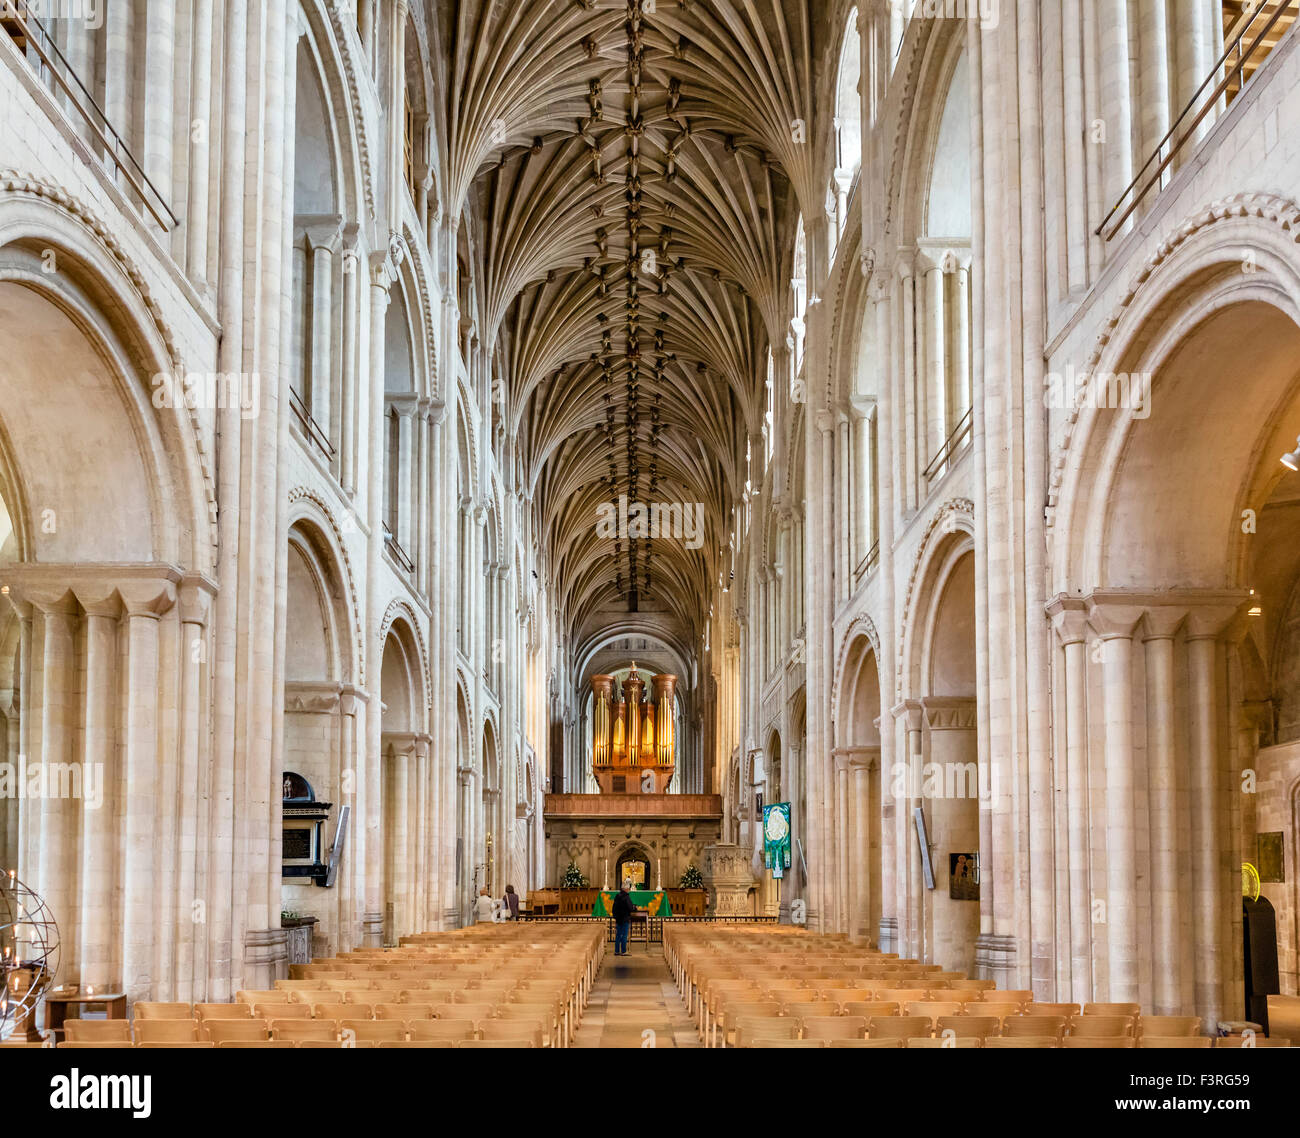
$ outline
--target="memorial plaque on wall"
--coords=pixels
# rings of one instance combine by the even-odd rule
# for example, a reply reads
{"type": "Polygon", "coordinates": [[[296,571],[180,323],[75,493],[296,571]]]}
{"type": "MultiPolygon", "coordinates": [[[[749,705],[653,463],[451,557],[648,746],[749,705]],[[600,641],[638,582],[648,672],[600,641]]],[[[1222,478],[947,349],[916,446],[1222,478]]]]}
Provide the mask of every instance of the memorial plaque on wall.
{"type": "Polygon", "coordinates": [[[286,862],[303,861],[310,861],[313,857],[312,841],[313,835],[310,827],[285,827],[283,832],[282,847],[282,860],[286,862]]]}
{"type": "Polygon", "coordinates": [[[956,900],[979,901],[979,885],[978,853],[950,853],[950,898],[956,900]]]}
{"type": "Polygon", "coordinates": [[[1281,883],[1285,881],[1284,868],[1284,832],[1269,832],[1258,834],[1257,866],[1261,883],[1281,883]]]}

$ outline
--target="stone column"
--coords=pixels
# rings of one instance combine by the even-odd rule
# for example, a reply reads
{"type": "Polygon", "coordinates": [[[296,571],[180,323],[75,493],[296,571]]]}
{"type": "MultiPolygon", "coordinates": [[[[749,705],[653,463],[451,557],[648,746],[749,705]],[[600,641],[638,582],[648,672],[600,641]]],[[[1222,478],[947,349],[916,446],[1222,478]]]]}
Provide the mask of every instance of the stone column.
{"type": "Polygon", "coordinates": [[[1181,608],[1158,607],[1148,610],[1144,623],[1147,711],[1148,800],[1151,833],[1150,844],[1151,871],[1154,1014],[1175,1015],[1181,1010],[1182,962],[1178,832],[1179,801],[1177,765],[1174,638],[1186,614],[1181,608]]]}
{"type": "Polygon", "coordinates": [[[119,592],[125,612],[123,632],[126,641],[125,680],[122,692],[124,815],[122,893],[123,988],[132,1000],[150,999],[159,977],[153,976],[154,946],[154,848],[158,810],[159,756],[158,752],[159,618],[175,604],[175,588],[171,583],[141,578],[121,584],[119,592]]]}
{"type": "Polygon", "coordinates": [[[310,266],[310,343],[303,345],[308,381],[309,402],[307,410],[326,437],[330,436],[333,395],[333,261],[340,238],[340,223],[337,218],[306,226],[305,237],[310,266]]]}
{"type": "MultiPolygon", "coordinates": [[[[939,455],[948,437],[949,414],[947,376],[948,368],[947,349],[946,276],[942,262],[933,264],[928,258],[924,266],[925,288],[925,315],[924,338],[927,365],[923,398],[918,399],[918,405],[925,408],[920,436],[923,441],[919,457],[919,466],[923,471],[939,455]]],[[[920,484],[919,493],[923,498],[928,488],[920,484]]]]}
{"type": "Polygon", "coordinates": [[[349,807],[348,829],[341,856],[343,860],[338,878],[339,898],[339,952],[349,951],[363,942],[362,928],[365,879],[365,862],[362,856],[363,848],[358,839],[358,828],[363,825],[359,807],[358,786],[362,775],[357,762],[358,723],[364,723],[365,694],[354,688],[345,687],[340,697],[339,768],[339,820],[344,806],[349,807]]]}
{"type": "Polygon", "coordinates": [[[895,867],[897,938],[894,950],[903,955],[914,955],[918,952],[920,930],[918,908],[922,881],[913,812],[920,783],[922,759],[922,708],[919,701],[910,700],[893,707],[892,713],[902,734],[903,754],[891,774],[892,788],[895,792],[895,867]]]}
{"type": "Polygon", "coordinates": [[[360,279],[362,275],[358,250],[359,227],[355,223],[344,226],[342,238],[343,295],[342,300],[340,420],[340,442],[337,471],[344,493],[350,498],[355,494],[356,479],[358,423],[358,333],[361,314],[360,279]]]}
{"type": "Polygon", "coordinates": [[[175,929],[176,941],[174,998],[190,1002],[202,994],[207,961],[200,910],[195,903],[199,897],[200,874],[199,860],[208,858],[207,815],[200,815],[200,806],[206,799],[205,788],[208,753],[206,748],[205,689],[208,653],[207,625],[215,584],[194,574],[182,581],[177,591],[181,633],[179,733],[179,802],[175,929]]]}
{"type": "MultiPolygon", "coordinates": [[[[1134,177],[1132,134],[1133,104],[1128,0],[1097,0],[1095,11],[1099,43],[1099,63],[1101,74],[1101,122],[1105,130],[1103,182],[1104,198],[1103,215],[1114,207],[1134,177]]],[[[1127,232],[1133,223],[1131,217],[1121,232],[1127,232]]]]}
{"type": "Polygon", "coordinates": [[[839,853],[836,862],[836,902],[839,913],[843,914],[843,931],[852,934],[853,927],[849,906],[850,814],[849,759],[843,751],[835,751],[832,756],[835,781],[834,786],[833,818],[836,847],[839,853]]]}
{"type": "MultiPolygon", "coordinates": [[[[1047,608],[1063,648],[1066,720],[1065,729],[1064,783],[1067,838],[1067,848],[1057,854],[1068,881],[1070,1001],[1082,1004],[1092,1000],[1092,925],[1090,845],[1088,831],[1089,809],[1087,639],[1086,605],[1080,600],[1062,596],[1047,608]]],[[[1061,786],[1062,765],[1058,763],[1058,793],[1061,786]]]]}
{"type": "Polygon", "coordinates": [[[926,809],[935,885],[929,896],[927,928],[927,958],[951,970],[974,973],[980,926],[980,907],[977,899],[953,898],[950,894],[950,855],[977,854],[981,869],[989,860],[980,848],[979,805],[981,788],[978,761],[976,700],[965,698],[929,697],[921,701],[930,746],[921,786],[922,802],[926,809]]]}
{"type": "Polygon", "coordinates": [[[1133,769],[1135,760],[1132,696],[1132,637],[1143,612],[1141,606],[1094,595],[1087,617],[1102,646],[1102,676],[1105,731],[1107,877],[1106,935],[1109,966],[1108,999],[1113,1002],[1140,1002],[1138,946],[1136,805],[1133,769]]]}
{"type": "Polygon", "coordinates": [[[1233,880],[1224,873],[1224,815],[1220,800],[1221,728],[1226,696],[1219,683],[1218,658],[1221,638],[1236,609],[1226,606],[1202,605],[1191,608],[1187,622],[1188,734],[1192,813],[1192,846],[1191,869],[1194,881],[1192,918],[1196,1011],[1211,1031],[1225,1014],[1223,976],[1232,967],[1233,951],[1225,942],[1225,929],[1228,924],[1225,907],[1229,897],[1234,897],[1233,880]]]}

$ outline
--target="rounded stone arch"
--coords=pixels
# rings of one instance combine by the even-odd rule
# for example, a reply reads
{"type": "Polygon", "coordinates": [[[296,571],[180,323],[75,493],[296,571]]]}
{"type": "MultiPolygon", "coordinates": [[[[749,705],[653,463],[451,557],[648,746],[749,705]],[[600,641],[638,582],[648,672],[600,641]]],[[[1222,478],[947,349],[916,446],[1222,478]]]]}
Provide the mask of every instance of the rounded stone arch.
{"type": "MultiPolygon", "coordinates": [[[[335,639],[338,644],[339,678],[344,683],[364,683],[364,668],[361,656],[363,626],[352,565],[341,530],[325,502],[313,491],[305,487],[297,487],[290,493],[288,522],[291,546],[295,541],[306,547],[302,552],[319,566],[313,584],[318,596],[328,591],[332,610],[331,618],[337,625],[335,639]]],[[[291,631],[297,627],[291,613],[286,626],[291,631]]]]}
{"type": "Polygon", "coordinates": [[[185,405],[185,363],[142,275],[94,215],[58,186],[7,173],[0,182],[0,337],[6,366],[0,378],[0,481],[13,527],[16,554],[23,560],[98,563],[170,563],[208,573],[214,570],[216,546],[215,494],[197,413],[185,405]],[[58,345],[60,387],[50,385],[51,345],[58,345]],[[70,404],[78,405],[79,415],[65,414],[70,404]],[[31,399],[31,391],[43,391],[47,398],[31,399]],[[93,471],[77,466],[93,460],[93,471]]]}
{"type": "MultiPolygon", "coordinates": [[[[774,725],[768,732],[760,760],[763,764],[762,779],[767,791],[768,800],[776,801],[780,792],[782,769],[783,753],[781,737],[778,727],[774,725]]],[[[751,772],[750,785],[756,783],[755,772],[751,772]]]]}
{"type": "Polygon", "coordinates": [[[416,369],[419,374],[416,391],[426,398],[439,399],[443,396],[438,368],[437,337],[433,314],[440,309],[440,304],[431,286],[426,272],[425,255],[420,251],[426,239],[404,222],[402,228],[402,244],[407,251],[398,266],[398,278],[403,281],[408,298],[408,307],[421,316],[417,323],[413,317],[413,351],[416,369]]]}
{"type": "Polygon", "coordinates": [[[637,858],[644,859],[646,863],[646,887],[661,889],[662,885],[653,879],[658,859],[646,843],[639,839],[626,839],[615,847],[609,859],[609,865],[612,888],[621,888],[622,882],[619,867],[629,859],[637,858]]]}
{"type": "Polygon", "coordinates": [[[932,520],[919,550],[908,585],[902,613],[898,654],[896,699],[932,694],[934,653],[933,637],[945,591],[964,558],[974,556],[974,533],[973,502],[958,499],[946,502],[932,520]]]}
{"type": "Polygon", "coordinates": [[[472,394],[466,386],[463,378],[458,375],[455,382],[457,401],[456,415],[457,431],[457,465],[460,494],[463,501],[477,501],[479,497],[479,456],[475,426],[476,422],[475,404],[472,394]]]}
{"type": "Polygon", "coordinates": [[[881,733],[873,721],[881,715],[880,640],[876,629],[870,618],[864,615],[855,620],[844,636],[836,664],[831,719],[836,746],[879,746],[881,733]],[[870,718],[863,720],[868,709],[875,712],[870,718]]]}
{"type": "Polygon", "coordinates": [[[382,648],[379,682],[379,695],[383,703],[382,720],[384,733],[418,734],[425,730],[425,715],[426,699],[420,646],[413,626],[403,612],[390,620],[386,619],[380,641],[382,648]]]}
{"type": "MultiPolygon", "coordinates": [[[[334,188],[338,196],[333,212],[359,223],[362,217],[375,215],[374,177],[368,139],[375,125],[368,124],[357,93],[358,67],[338,6],[319,0],[299,0],[302,34],[298,44],[299,68],[304,61],[310,64],[322,102],[322,123],[328,134],[334,188]]],[[[305,78],[299,70],[299,82],[305,78]]]]}
{"type": "MultiPolygon", "coordinates": [[[[416,721],[421,722],[424,711],[432,709],[432,676],[428,649],[422,633],[420,616],[411,604],[403,599],[399,598],[391,601],[381,622],[380,643],[384,645],[393,634],[400,636],[411,667],[413,708],[416,712],[416,721]]],[[[411,730],[424,730],[422,726],[411,730]]]]}
{"type": "MultiPolygon", "coordinates": [[[[949,105],[954,77],[967,58],[966,49],[966,20],[910,19],[899,55],[899,65],[907,68],[903,97],[896,102],[895,121],[881,126],[895,140],[886,195],[885,233],[898,233],[898,244],[909,245],[926,234],[933,178],[945,114],[949,105]]],[[[960,236],[956,234],[935,234],[939,236],[960,236]]]]}
{"type": "Polygon", "coordinates": [[[1077,375],[1102,377],[1115,393],[1137,376],[1136,397],[1122,400],[1106,395],[1102,384],[1084,389],[1065,426],[1065,443],[1051,478],[1052,592],[1080,594],[1141,579],[1141,584],[1218,588],[1244,587],[1249,547],[1241,526],[1242,510],[1260,508],[1285,472],[1275,458],[1293,449],[1300,430],[1300,407],[1294,397],[1296,369],[1288,364],[1300,354],[1300,254],[1294,237],[1300,226],[1300,205],[1271,195],[1238,195],[1208,207],[1188,221],[1154,253],[1117,304],[1094,351],[1077,375]],[[1120,525],[1134,525],[1140,508],[1150,528],[1141,545],[1116,546],[1120,525]],[[1136,491],[1138,486],[1150,489],[1131,504],[1108,501],[1110,495],[1136,491]],[[1242,249],[1253,251],[1253,271],[1242,272],[1242,249]],[[1194,520],[1173,500],[1197,501],[1194,520]],[[1151,424],[1151,407],[1160,405],[1159,435],[1151,424]],[[1137,561],[1125,566],[1120,560],[1137,552],[1137,561]]]}
{"type": "Polygon", "coordinates": [[[327,530],[310,520],[299,518],[291,523],[288,535],[286,644],[285,649],[285,681],[331,681],[341,683],[354,683],[355,647],[351,626],[352,604],[338,554],[327,530]]]}
{"type": "Polygon", "coordinates": [[[490,707],[484,713],[480,734],[482,741],[481,756],[482,760],[483,790],[488,791],[500,791],[503,783],[503,760],[501,752],[499,723],[495,709],[490,707]]]}

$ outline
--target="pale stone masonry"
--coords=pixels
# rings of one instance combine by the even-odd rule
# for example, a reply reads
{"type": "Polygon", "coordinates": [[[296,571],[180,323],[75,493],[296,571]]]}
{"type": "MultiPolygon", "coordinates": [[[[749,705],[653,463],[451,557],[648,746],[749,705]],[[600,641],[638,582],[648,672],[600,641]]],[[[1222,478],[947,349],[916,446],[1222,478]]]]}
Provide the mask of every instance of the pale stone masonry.
{"type": "Polygon", "coordinates": [[[0,861],[45,897],[60,924],[64,982],[123,987],[132,998],[220,1000],[286,975],[285,910],[314,917],[321,955],[469,922],[477,890],[553,888],[570,857],[601,873],[599,851],[654,839],[670,874],[725,858],[732,905],[1067,1001],[1136,1001],[1151,1012],[1242,1015],[1240,871],[1281,833],[1283,864],[1261,887],[1277,911],[1283,991],[1297,992],[1298,482],[1279,462],[1300,436],[1300,49],[1289,13],[1237,83],[1225,83],[1177,150],[1151,158],[1231,44],[1232,14],[1214,0],[1004,0],[989,20],[878,0],[712,4],[687,4],[377,0],[155,0],[107,6],[103,27],[51,17],[47,34],[117,133],[103,136],[8,28],[0,33],[0,789],[0,861]],[[616,834],[586,823],[548,833],[545,797],[589,793],[590,679],[632,662],[678,677],[676,794],[720,797],[723,817],[616,834]],[[283,876],[282,778],[298,773],[348,826],[333,886],[283,876]],[[620,500],[699,521],[688,540],[599,528],[620,500]],[[779,883],[763,868],[760,804],[792,803],[793,866],[779,883]]]}

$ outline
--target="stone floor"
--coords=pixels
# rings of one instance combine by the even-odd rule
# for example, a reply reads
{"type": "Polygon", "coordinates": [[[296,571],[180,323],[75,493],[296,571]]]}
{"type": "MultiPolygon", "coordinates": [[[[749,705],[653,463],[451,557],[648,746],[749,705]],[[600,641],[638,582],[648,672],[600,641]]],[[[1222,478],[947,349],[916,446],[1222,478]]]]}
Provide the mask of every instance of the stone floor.
{"type": "Polygon", "coordinates": [[[583,1048],[701,1047],[693,1021],[687,1014],[662,954],[661,946],[632,945],[629,956],[616,958],[611,950],[607,952],[591,993],[591,998],[572,1045],[583,1048]]]}

